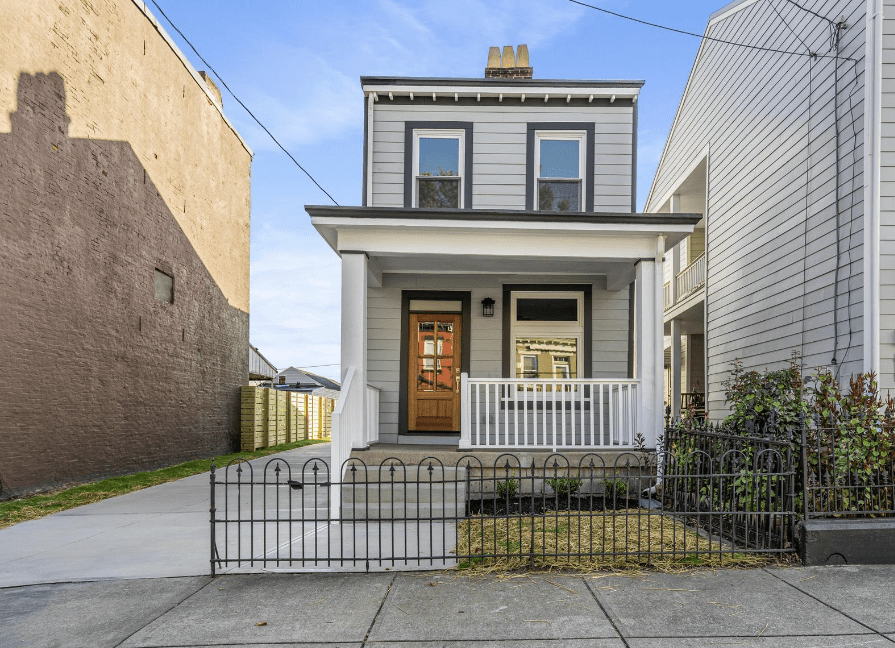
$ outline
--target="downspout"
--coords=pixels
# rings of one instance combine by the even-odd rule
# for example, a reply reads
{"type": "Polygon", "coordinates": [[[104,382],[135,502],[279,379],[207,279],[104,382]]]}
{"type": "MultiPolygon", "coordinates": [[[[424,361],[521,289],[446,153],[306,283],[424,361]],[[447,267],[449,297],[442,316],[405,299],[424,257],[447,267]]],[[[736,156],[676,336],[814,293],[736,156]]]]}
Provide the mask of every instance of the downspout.
{"type": "Polygon", "coordinates": [[[882,23],[883,17],[882,0],[867,0],[867,14],[865,56],[865,102],[864,121],[865,143],[864,174],[865,180],[864,197],[865,210],[864,243],[864,371],[878,371],[880,367],[880,258],[879,240],[880,234],[880,176],[882,111],[881,107],[882,41],[882,23]]]}

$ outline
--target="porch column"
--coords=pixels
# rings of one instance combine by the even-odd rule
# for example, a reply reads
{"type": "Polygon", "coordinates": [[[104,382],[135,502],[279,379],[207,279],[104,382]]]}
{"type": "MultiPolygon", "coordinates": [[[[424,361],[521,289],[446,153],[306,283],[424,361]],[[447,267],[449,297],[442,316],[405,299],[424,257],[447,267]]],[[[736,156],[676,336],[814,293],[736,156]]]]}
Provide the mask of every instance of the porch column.
{"type": "MultiPolygon", "coordinates": [[[[350,453],[350,449],[364,446],[366,419],[367,351],[367,291],[368,259],[365,253],[352,253],[342,252],[341,313],[341,379],[344,387],[349,369],[353,366],[354,370],[351,387],[344,395],[346,399],[343,409],[343,420],[350,424],[347,430],[340,430],[340,435],[346,432],[351,436],[340,445],[350,453]]],[[[342,460],[347,459],[347,454],[342,460]]]]}
{"type": "Polygon", "coordinates": [[[644,435],[647,447],[655,448],[657,437],[661,434],[663,418],[663,387],[664,381],[663,344],[663,293],[661,289],[663,277],[661,258],[664,252],[664,237],[659,236],[658,240],[657,259],[642,259],[637,263],[635,273],[635,376],[640,382],[640,401],[638,431],[644,435]]]}
{"type": "Polygon", "coordinates": [[[670,323],[671,347],[671,398],[672,416],[676,418],[680,417],[681,411],[682,374],[681,351],[681,327],[680,320],[676,319],[672,319],[670,323]]]}

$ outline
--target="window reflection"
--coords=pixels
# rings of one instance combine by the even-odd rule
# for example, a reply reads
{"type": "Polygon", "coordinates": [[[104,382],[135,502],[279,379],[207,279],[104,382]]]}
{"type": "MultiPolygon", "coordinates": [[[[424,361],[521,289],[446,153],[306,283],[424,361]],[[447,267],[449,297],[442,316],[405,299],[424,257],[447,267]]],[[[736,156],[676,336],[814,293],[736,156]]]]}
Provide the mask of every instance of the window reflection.
{"type": "Polygon", "coordinates": [[[531,379],[577,378],[577,339],[573,338],[549,337],[516,337],[516,378],[531,379]]]}

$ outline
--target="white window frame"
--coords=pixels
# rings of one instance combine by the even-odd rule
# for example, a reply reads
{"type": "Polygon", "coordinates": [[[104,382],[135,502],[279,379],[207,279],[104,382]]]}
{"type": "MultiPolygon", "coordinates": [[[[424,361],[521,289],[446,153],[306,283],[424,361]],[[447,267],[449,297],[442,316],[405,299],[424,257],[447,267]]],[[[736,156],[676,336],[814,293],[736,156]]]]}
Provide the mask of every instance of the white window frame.
{"type": "Polygon", "coordinates": [[[511,295],[510,314],[510,356],[513,360],[512,366],[516,368],[516,340],[520,337],[536,338],[541,337],[547,337],[568,338],[576,340],[576,360],[577,374],[574,378],[581,378],[583,373],[584,333],[584,291],[513,291],[511,295]],[[526,299],[577,299],[577,321],[573,322],[529,321],[521,322],[517,321],[517,303],[519,298],[526,299]]]}
{"type": "Polygon", "coordinates": [[[534,199],[533,205],[536,210],[539,204],[539,184],[540,180],[569,181],[569,178],[541,178],[540,145],[542,140],[579,141],[579,174],[578,178],[580,195],[578,212],[570,212],[577,213],[586,211],[587,199],[587,184],[585,177],[586,172],[587,132],[575,130],[566,131],[558,130],[542,130],[535,131],[534,154],[533,195],[534,199]]]}
{"type": "Polygon", "coordinates": [[[419,138],[457,139],[459,143],[458,150],[459,208],[465,208],[464,201],[464,192],[466,179],[465,160],[465,149],[466,131],[462,129],[414,129],[413,134],[412,175],[413,179],[412,194],[412,207],[419,207],[418,200],[418,183],[420,178],[429,178],[433,176],[421,176],[419,172],[419,138]]]}

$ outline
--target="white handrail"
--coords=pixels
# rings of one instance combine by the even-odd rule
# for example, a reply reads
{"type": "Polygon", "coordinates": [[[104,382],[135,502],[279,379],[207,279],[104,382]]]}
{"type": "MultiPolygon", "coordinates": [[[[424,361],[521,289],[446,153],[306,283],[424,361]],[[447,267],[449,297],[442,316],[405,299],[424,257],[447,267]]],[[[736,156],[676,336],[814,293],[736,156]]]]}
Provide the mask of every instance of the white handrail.
{"type": "Polygon", "coordinates": [[[705,284],[706,256],[702,254],[676,276],[678,301],[690,295],[705,284]]]}
{"type": "Polygon", "coordinates": [[[636,447],[637,415],[639,404],[639,380],[622,379],[480,379],[461,374],[462,391],[460,448],[542,448],[556,451],[561,448],[588,449],[619,449],[636,447]]]}

